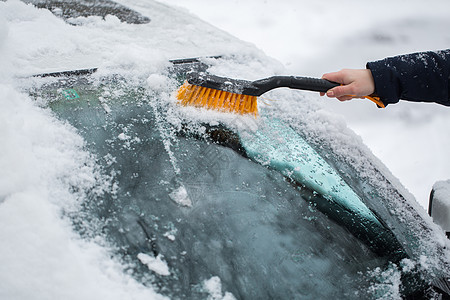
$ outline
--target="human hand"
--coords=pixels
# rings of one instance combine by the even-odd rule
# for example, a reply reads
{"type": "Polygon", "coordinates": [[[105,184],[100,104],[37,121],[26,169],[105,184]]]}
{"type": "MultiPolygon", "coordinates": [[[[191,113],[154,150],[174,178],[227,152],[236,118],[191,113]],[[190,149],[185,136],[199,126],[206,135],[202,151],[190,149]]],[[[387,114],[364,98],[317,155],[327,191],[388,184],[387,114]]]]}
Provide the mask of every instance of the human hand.
{"type": "MultiPolygon", "coordinates": [[[[350,100],[354,98],[362,98],[369,95],[373,94],[375,91],[375,86],[371,71],[368,69],[344,69],[340,71],[324,74],[321,78],[331,81],[343,84],[342,86],[338,86],[331,89],[326,92],[327,97],[336,97],[338,100],[343,101],[350,100]]],[[[325,95],[325,93],[321,93],[321,96],[325,95]]]]}

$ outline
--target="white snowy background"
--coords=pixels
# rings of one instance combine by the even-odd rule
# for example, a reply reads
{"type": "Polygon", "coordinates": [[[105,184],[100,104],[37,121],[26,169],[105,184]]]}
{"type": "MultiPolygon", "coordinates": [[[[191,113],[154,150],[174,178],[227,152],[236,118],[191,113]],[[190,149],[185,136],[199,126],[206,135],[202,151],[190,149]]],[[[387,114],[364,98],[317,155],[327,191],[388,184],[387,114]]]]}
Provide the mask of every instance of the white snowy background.
{"type": "MultiPolygon", "coordinates": [[[[161,2],[182,7],[187,11],[245,41],[253,43],[268,55],[282,62],[288,74],[304,76],[320,77],[325,73],[347,68],[365,68],[366,62],[406,53],[430,50],[450,48],[450,2],[445,0],[424,1],[420,0],[407,1],[399,0],[358,1],[350,0],[335,1],[331,0],[316,1],[294,0],[247,0],[219,1],[197,0],[161,0],[161,2]]],[[[450,179],[450,107],[431,104],[419,104],[402,101],[385,109],[378,109],[371,101],[359,100],[341,103],[334,99],[316,97],[318,101],[324,102],[330,111],[342,116],[349,127],[362,137],[364,142],[416,198],[423,207],[427,208],[429,194],[434,183],[439,180],[450,179]]]]}

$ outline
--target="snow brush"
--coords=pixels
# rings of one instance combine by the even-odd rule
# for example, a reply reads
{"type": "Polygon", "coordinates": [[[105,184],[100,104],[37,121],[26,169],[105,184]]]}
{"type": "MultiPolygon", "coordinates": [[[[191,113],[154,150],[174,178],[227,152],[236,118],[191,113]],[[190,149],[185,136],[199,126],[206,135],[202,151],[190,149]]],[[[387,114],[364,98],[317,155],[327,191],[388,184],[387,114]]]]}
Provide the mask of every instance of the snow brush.
{"type": "MultiPolygon", "coordinates": [[[[257,97],[275,88],[286,87],[293,89],[304,90],[319,92],[325,92],[341,84],[323,79],[305,77],[289,76],[274,76],[254,81],[241,80],[226,78],[204,73],[191,72],[187,74],[185,83],[179,89],[176,97],[184,106],[195,106],[218,110],[243,114],[252,114],[257,115],[257,97]]],[[[380,107],[386,107],[377,95],[371,95],[363,97],[372,101],[380,107]]]]}

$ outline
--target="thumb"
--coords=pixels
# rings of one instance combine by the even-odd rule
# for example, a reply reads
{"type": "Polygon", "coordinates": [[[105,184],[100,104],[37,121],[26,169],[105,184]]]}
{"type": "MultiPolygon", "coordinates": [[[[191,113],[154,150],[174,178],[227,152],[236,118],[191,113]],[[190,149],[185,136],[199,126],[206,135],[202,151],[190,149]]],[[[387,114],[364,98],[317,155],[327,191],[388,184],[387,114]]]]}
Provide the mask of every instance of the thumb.
{"type": "Polygon", "coordinates": [[[328,97],[341,97],[347,95],[352,95],[353,87],[351,83],[350,85],[338,86],[331,89],[326,92],[328,93],[326,93],[328,97]]]}
{"type": "Polygon", "coordinates": [[[338,71],[340,72],[334,72],[323,74],[322,79],[325,79],[334,82],[340,83],[344,83],[345,77],[344,79],[344,75],[342,71],[338,71]]]}

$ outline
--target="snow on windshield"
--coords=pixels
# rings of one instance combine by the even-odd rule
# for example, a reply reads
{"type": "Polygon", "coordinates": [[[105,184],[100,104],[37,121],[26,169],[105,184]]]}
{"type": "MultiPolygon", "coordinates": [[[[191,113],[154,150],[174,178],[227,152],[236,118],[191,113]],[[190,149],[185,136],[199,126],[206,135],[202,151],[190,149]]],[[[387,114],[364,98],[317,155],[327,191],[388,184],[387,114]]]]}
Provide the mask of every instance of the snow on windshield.
{"type": "MultiPolygon", "coordinates": [[[[98,67],[107,73],[117,70],[126,75],[144,78],[152,74],[165,74],[169,59],[217,54],[238,53],[242,55],[263,56],[258,50],[182,12],[176,12],[165,6],[152,2],[145,1],[147,7],[140,10],[142,14],[151,18],[152,22],[145,26],[122,23],[114,16],[78,18],[77,22],[84,26],[71,26],[45,9],[39,9],[19,1],[0,2],[0,138],[1,142],[0,153],[0,236],[5,244],[0,250],[0,264],[4,267],[0,274],[0,299],[45,299],[49,297],[63,299],[158,299],[162,297],[123,273],[123,266],[109,258],[107,251],[96,242],[88,242],[80,239],[71,229],[71,224],[61,217],[61,212],[69,213],[78,209],[79,201],[89,193],[101,193],[103,189],[111,189],[110,182],[99,175],[95,160],[84,148],[84,141],[71,126],[55,119],[48,110],[41,108],[18,88],[18,78],[35,74],[98,67]],[[71,191],[73,186],[79,187],[77,193],[71,191]]],[[[262,63],[257,66],[259,71],[266,70],[262,63]]]]}

